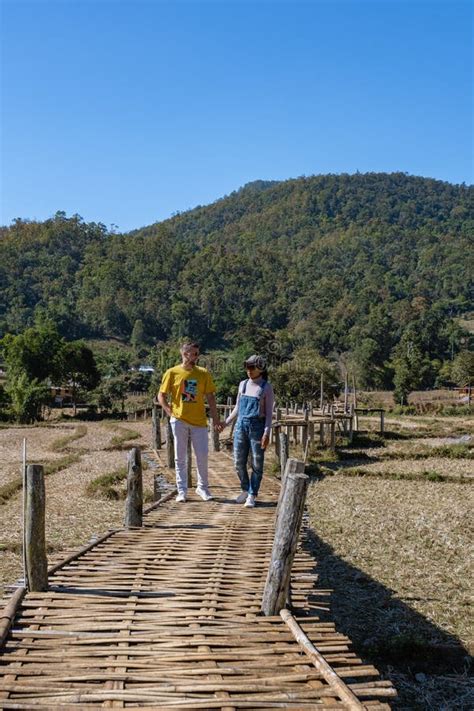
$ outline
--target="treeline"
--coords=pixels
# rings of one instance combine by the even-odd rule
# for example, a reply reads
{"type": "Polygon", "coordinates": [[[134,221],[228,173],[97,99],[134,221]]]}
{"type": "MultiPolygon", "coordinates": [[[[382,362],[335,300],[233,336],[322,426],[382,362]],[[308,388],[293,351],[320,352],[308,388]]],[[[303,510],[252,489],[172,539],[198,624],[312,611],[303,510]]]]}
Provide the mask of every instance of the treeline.
{"type": "Polygon", "coordinates": [[[40,318],[53,321],[66,339],[115,337],[145,348],[188,336],[199,340],[207,349],[232,350],[251,343],[285,361],[303,348],[349,364],[362,386],[391,387],[407,369],[418,374],[407,386],[424,387],[449,377],[448,368],[458,353],[469,349],[469,335],[461,329],[457,319],[472,308],[472,237],[474,233],[473,188],[398,173],[317,176],[275,183],[262,181],[254,182],[209,206],[200,207],[130,234],[113,234],[104,226],[60,213],[42,223],[19,220],[0,231],[1,261],[0,334],[22,332],[40,318]]]}

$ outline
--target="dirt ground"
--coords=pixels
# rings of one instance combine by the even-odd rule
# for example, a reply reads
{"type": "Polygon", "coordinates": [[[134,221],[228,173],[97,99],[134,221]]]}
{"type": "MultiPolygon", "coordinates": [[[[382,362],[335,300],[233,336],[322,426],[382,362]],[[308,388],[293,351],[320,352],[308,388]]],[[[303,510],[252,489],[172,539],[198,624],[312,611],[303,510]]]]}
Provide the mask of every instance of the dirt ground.
{"type": "MultiPolygon", "coordinates": [[[[390,417],[386,418],[387,439],[382,443],[370,440],[371,431],[376,431],[377,419],[363,418],[360,426],[369,429],[367,441],[342,449],[342,459],[318,461],[322,474],[313,477],[308,496],[308,537],[306,543],[316,555],[319,587],[332,590],[330,616],[352,639],[356,650],[364,660],[373,662],[396,686],[400,698],[392,705],[397,709],[460,711],[474,708],[474,698],[467,671],[468,652],[473,650],[473,640],[470,607],[472,600],[472,560],[473,499],[472,478],[474,460],[464,454],[458,458],[451,457],[449,446],[461,443],[471,452],[474,444],[474,419],[455,417],[390,417]],[[353,468],[372,471],[377,477],[343,475],[353,468]],[[446,481],[423,479],[423,472],[440,472],[446,481]],[[396,474],[416,475],[413,481],[393,479],[396,474]],[[443,455],[429,456],[431,450],[446,446],[443,455]]],[[[19,477],[23,436],[27,439],[28,462],[47,464],[74,453],[78,459],[69,466],[46,477],[47,539],[51,561],[64,558],[67,551],[84,546],[91,538],[123,524],[124,502],[87,496],[86,485],[99,476],[125,466],[127,449],[135,445],[150,447],[150,421],[93,423],[59,422],[48,426],[0,428],[0,486],[19,477]],[[124,428],[138,433],[140,438],[124,442],[125,450],[110,449],[112,437],[123,434],[124,428]],[[65,437],[77,437],[64,445],[65,437]],[[57,452],[57,440],[63,441],[57,452]]],[[[0,509],[0,584],[4,587],[21,577],[21,493],[16,492],[0,509]]],[[[151,491],[153,470],[144,472],[144,488],[151,491]]],[[[273,465],[271,451],[267,458],[267,476],[271,475],[273,465]]]]}

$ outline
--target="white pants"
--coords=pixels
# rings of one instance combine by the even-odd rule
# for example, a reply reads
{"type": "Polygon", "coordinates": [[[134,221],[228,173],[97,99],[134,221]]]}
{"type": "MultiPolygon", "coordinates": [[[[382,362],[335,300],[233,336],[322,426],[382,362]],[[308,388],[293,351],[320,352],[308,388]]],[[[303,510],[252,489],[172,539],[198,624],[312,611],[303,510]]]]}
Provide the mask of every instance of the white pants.
{"type": "Polygon", "coordinates": [[[170,420],[174,438],[174,445],[176,476],[176,481],[178,493],[187,493],[187,463],[188,439],[190,435],[196,459],[197,469],[197,478],[198,486],[208,493],[208,431],[207,427],[194,426],[187,423],[182,420],[172,417],[170,420]]]}

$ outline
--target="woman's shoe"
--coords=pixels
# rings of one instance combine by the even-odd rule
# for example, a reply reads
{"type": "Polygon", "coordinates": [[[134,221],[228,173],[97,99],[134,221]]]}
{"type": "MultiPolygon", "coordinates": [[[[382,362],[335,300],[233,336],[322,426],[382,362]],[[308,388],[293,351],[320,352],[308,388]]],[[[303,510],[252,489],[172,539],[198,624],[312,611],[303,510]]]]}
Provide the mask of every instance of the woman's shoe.
{"type": "Polygon", "coordinates": [[[245,502],[248,496],[248,494],[246,491],[242,491],[235,499],[234,502],[240,504],[245,502]]]}
{"type": "Polygon", "coordinates": [[[244,506],[247,507],[255,507],[255,496],[250,494],[248,494],[244,506]]]}

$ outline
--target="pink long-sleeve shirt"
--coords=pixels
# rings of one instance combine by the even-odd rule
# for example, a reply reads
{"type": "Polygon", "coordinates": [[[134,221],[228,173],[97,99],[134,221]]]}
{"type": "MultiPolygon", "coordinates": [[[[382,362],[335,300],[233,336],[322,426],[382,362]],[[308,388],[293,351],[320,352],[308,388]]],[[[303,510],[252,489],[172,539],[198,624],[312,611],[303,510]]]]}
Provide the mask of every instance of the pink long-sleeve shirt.
{"type": "Polygon", "coordinates": [[[256,397],[260,396],[259,411],[260,416],[265,418],[265,434],[269,434],[272,424],[272,416],[274,404],[274,395],[272,385],[267,382],[261,394],[261,386],[263,382],[263,378],[259,378],[254,380],[248,379],[242,380],[239,385],[237,400],[234,408],[230,414],[226,419],[226,425],[231,423],[238,416],[239,402],[242,393],[244,385],[247,382],[245,394],[251,397],[256,397]]]}

